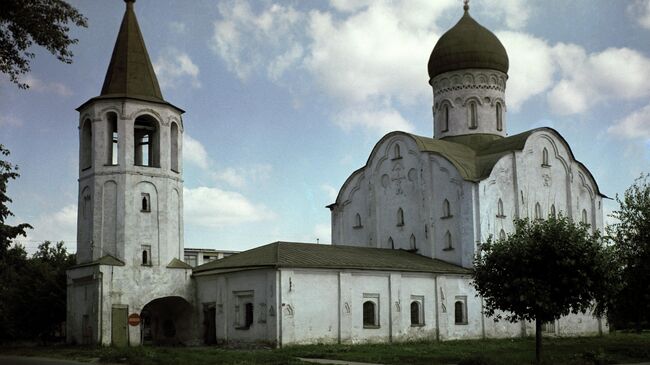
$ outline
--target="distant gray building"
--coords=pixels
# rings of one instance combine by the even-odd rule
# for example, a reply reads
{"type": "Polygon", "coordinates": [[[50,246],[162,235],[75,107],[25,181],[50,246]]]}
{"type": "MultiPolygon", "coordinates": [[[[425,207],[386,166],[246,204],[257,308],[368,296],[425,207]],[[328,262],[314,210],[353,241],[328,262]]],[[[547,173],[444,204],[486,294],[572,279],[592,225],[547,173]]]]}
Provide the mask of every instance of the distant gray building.
{"type": "MultiPolygon", "coordinates": [[[[331,205],[333,245],[276,242],[240,253],[183,248],[182,185],[182,110],[163,99],[136,21],[132,1],[128,3],[101,94],[79,107],[80,157],[78,239],[78,265],[68,272],[68,342],[118,345],[215,343],[219,341],[263,341],[278,345],[301,343],[346,343],[523,336],[534,332],[534,324],[495,322],[482,314],[482,301],[470,284],[472,259],[488,236],[501,237],[514,230],[513,219],[527,217],[540,219],[559,214],[590,224],[593,230],[603,229],[602,195],[588,169],[576,160],[566,140],[554,129],[541,128],[510,136],[506,128],[508,55],[497,37],[470,17],[467,5],[463,16],[435,45],[428,64],[429,82],[433,89],[434,137],[421,136],[395,131],[382,137],[371,152],[366,165],[352,173],[331,205]]],[[[604,332],[607,323],[588,314],[567,316],[543,327],[549,335],[577,335],[604,332]]]]}

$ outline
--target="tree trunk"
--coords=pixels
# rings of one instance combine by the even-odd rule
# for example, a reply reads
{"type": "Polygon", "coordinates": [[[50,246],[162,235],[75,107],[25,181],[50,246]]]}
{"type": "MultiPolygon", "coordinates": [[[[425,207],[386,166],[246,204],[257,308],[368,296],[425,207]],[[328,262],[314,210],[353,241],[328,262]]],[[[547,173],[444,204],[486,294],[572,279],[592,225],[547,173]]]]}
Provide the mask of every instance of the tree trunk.
{"type": "Polygon", "coordinates": [[[542,339],[542,323],[540,319],[536,319],[535,324],[535,333],[536,355],[536,364],[541,364],[542,339]]]}

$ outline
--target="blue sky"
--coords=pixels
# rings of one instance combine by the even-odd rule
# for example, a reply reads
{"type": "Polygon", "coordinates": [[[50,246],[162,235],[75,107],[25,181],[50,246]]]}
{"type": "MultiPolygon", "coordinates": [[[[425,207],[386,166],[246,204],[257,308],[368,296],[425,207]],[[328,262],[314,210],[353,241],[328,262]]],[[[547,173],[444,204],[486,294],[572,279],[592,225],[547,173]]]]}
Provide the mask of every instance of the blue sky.
{"type": "MultiPolygon", "coordinates": [[[[138,0],[134,8],[166,100],[186,110],[184,117],[185,246],[240,250],[278,240],[329,242],[330,213],[324,206],[334,201],[338,189],[350,173],[363,165],[376,141],[387,131],[402,130],[432,136],[431,94],[426,63],[437,38],[462,16],[461,0],[323,1],[183,1],[138,0]]],[[[576,157],[590,169],[604,194],[612,197],[623,192],[641,172],[650,172],[650,1],[472,0],[470,14],[498,35],[510,57],[510,70],[506,93],[508,133],[513,134],[540,126],[552,126],[568,140],[576,157]]],[[[76,246],[78,115],[74,109],[100,91],[124,9],[123,1],[71,1],[89,20],[89,28],[71,30],[80,43],[73,46],[74,64],[65,65],[38,48],[31,73],[24,78],[32,88],[20,91],[4,77],[0,78],[0,142],[11,150],[10,161],[19,165],[22,176],[8,187],[16,222],[29,222],[35,227],[23,242],[31,251],[41,240],[64,240],[73,251],[76,246]]],[[[605,203],[606,212],[616,208],[615,202],[605,203]]]]}

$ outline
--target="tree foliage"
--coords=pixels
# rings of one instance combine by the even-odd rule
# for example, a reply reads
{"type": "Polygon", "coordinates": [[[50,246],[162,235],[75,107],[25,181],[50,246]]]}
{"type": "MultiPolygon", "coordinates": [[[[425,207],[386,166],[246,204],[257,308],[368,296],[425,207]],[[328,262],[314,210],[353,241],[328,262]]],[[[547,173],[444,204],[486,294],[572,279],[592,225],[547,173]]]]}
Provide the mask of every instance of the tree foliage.
{"type": "Polygon", "coordinates": [[[6,219],[13,215],[8,206],[12,201],[7,195],[8,181],[18,178],[17,167],[4,159],[10,152],[0,144],[0,342],[19,339],[37,339],[46,340],[65,319],[66,311],[66,269],[74,264],[74,258],[67,253],[62,241],[54,245],[47,241],[40,245],[37,252],[30,259],[21,245],[11,245],[12,241],[20,235],[24,235],[31,226],[25,223],[14,226],[6,224],[6,219]]]}
{"type": "Polygon", "coordinates": [[[627,327],[632,323],[637,330],[649,326],[650,317],[650,174],[642,174],[625,192],[621,198],[617,195],[616,200],[620,207],[610,215],[619,222],[608,226],[608,234],[613,243],[620,265],[623,285],[619,294],[612,302],[612,318],[617,327],[627,327]]]}
{"type": "Polygon", "coordinates": [[[19,76],[30,71],[30,61],[36,55],[28,49],[35,43],[45,48],[58,59],[65,63],[71,63],[73,55],[68,46],[78,43],[78,39],[72,39],[67,35],[70,29],[68,24],[72,23],[77,26],[87,27],[87,20],[76,9],[62,0],[1,0],[0,5],[0,72],[7,74],[12,82],[16,84],[21,88],[28,88],[28,85],[19,81],[19,76]]]}
{"type": "Polygon", "coordinates": [[[497,319],[504,318],[512,322],[523,320],[536,322],[536,332],[538,348],[538,359],[541,346],[541,324],[555,320],[570,313],[584,313],[592,309],[596,315],[602,315],[606,311],[608,295],[614,290],[616,266],[612,259],[611,250],[604,246],[598,232],[593,233],[587,224],[574,224],[565,217],[550,217],[546,220],[515,220],[515,233],[508,235],[505,239],[494,241],[490,239],[481,247],[482,251],[475,257],[473,285],[484,300],[486,314],[497,319]]]}

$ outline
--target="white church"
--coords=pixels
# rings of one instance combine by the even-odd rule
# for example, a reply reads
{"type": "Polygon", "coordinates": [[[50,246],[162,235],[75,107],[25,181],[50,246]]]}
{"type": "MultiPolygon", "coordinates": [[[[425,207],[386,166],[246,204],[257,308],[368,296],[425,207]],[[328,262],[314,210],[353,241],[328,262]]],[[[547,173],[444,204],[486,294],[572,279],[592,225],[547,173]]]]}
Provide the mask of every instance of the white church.
{"type": "MultiPolygon", "coordinates": [[[[471,18],[467,4],[459,21],[437,41],[428,63],[429,82],[433,90],[433,137],[391,131],[377,142],[364,166],[351,173],[331,206],[332,245],[275,242],[195,267],[184,263],[182,165],[183,110],[163,98],[136,19],[133,0],[126,0],[126,9],[100,95],[78,107],[80,145],[77,265],[68,271],[67,339],[68,343],[137,346],[143,344],[213,344],[225,342],[263,342],[278,346],[290,344],[386,342],[527,336],[534,333],[534,323],[496,322],[482,313],[482,301],[471,285],[472,259],[489,236],[503,237],[514,229],[512,219],[562,214],[590,224],[593,230],[603,229],[602,195],[590,171],[575,158],[566,140],[552,128],[540,128],[511,136],[507,135],[505,90],[508,77],[508,56],[498,37],[471,18]]],[[[580,313],[544,325],[545,335],[584,335],[606,332],[606,320],[580,313]]]]}

